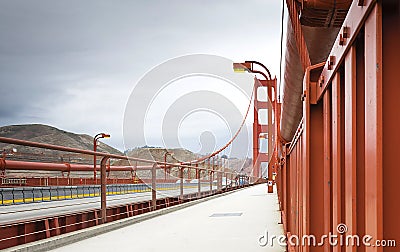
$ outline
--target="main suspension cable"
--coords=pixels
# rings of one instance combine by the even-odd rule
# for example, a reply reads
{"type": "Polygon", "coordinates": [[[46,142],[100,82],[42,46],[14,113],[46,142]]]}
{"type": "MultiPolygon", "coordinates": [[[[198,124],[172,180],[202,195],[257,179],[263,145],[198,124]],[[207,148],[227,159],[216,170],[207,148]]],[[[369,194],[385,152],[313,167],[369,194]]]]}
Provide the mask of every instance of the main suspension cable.
{"type": "Polygon", "coordinates": [[[186,164],[191,163],[191,164],[200,163],[207,159],[208,159],[217,155],[228,147],[236,138],[239,134],[245,123],[248,116],[253,98],[254,94],[254,88],[253,88],[249,102],[249,104],[244,118],[239,128],[236,132],[234,136],[222,147],[216,151],[208,155],[197,160],[194,160],[189,162],[185,162],[182,164],[186,164]]]}

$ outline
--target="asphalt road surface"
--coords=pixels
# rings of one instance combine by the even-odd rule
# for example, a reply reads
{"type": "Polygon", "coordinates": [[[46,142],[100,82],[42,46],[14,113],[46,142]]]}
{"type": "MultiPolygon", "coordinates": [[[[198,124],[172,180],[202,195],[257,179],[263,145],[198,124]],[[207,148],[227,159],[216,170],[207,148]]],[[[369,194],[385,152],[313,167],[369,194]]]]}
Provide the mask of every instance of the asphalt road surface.
{"type": "MultiPolygon", "coordinates": [[[[9,223],[13,223],[23,221],[35,220],[50,216],[57,216],[92,209],[100,209],[100,197],[94,197],[90,198],[85,198],[61,200],[57,201],[42,202],[23,204],[0,206],[0,225],[4,225],[9,223]]],[[[115,206],[138,202],[151,200],[151,192],[140,192],[136,193],[116,195],[107,195],[107,207],[115,206]]],[[[174,189],[172,190],[157,191],[157,199],[169,197],[177,197],[180,193],[180,189],[174,189]]],[[[189,194],[197,192],[199,188],[184,188],[184,194],[189,194]]],[[[209,191],[210,187],[208,186],[202,186],[201,191],[209,191]]],[[[218,189],[215,185],[212,189],[218,189]]]]}

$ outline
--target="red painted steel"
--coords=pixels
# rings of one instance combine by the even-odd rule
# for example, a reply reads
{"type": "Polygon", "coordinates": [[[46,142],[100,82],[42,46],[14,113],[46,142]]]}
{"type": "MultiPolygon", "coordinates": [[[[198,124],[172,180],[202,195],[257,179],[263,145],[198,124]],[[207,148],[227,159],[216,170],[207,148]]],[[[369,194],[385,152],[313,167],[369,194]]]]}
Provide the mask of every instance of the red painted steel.
{"type": "MultiPolygon", "coordinates": [[[[333,227],[339,223],[343,223],[342,214],[342,181],[343,160],[343,134],[344,124],[343,115],[344,117],[343,108],[343,98],[344,93],[341,87],[341,78],[340,73],[336,73],[336,74],[333,80],[331,89],[332,91],[332,160],[332,178],[331,182],[332,194],[332,230],[334,235],[338,235],[337,231],[333,227]]],[[[335,252],[341,251],[340,247],[336,246],[331,250],[335,252]]]]}
{"type": "Polygon", "coordinates": [[[106,165],[109,158],[110,157],[104,156],[101,160],[100,169],[101,167],[101,191],[100,195],[101,199],[101,224],[106,223],[107,221],[107,216],[106,211],[107,207],[106,202],[106,195],[107,191],[106,184],[107,183],[106,178],[106,165]]]}
{"type": "MultiPolygon", "coordinates": [[[[383,182],[383,166],[382,151],[383,147],[382,138],[382,53],[382,13],[381,4],[375,4],[365,23],[365,71],[366,77],[365,98],[366,102],[365,107],[366,112],[365,117],[365,175],[366,179],[365,184],[365,196],[366,198],[365,213],[367,221],[366,223],[365,232],[377,239],[383,239],[383,192],[382,188],[383,182]]],[[[375,249],[367,248],[367,251],[383,251],[383,248],[380,247],[375,249]]]]}
{"type": "MultiPolygon", "coordinates": [[[[345,164],[344,162],[345,178],[345,217],[344,219],[349,231],[354,234],[357,233],[356,224],[356,217],[357,207],[355,199],[356,197],[356,167],[357,163],[356,148],[356,132],[357,128],[356,125],[357,111],[356,102],[357,98],[356,93],[356,49],[352,46],[345,58],[345,100],[344,104],[345,108],[345,129],[344,136],[345,142],[344,141],[345,150],[344,156],[345,164]]],[[[356,247],[346,248],[346,251],[355,251],[356,247]]]]}
{"type": "MultiPolygon", "coordinates": [[[[332,222],[331,218],[332,214],[332,206],[331,202],[332,198],[331,173],[332,175],[331,166],[331,116],[332,118],[331,109],[331,92],[327,91],[324,97],[323,102],[323,145],[324,143],[323,152],[323,178],[322,182],[323,186],[323,217],[324,221],[323,230],[322,234],[328,234],[332,229],[332,222]]],[[[323,245],[324,251],[330,252],[330,247],[328,243],[323,245]]]]}
{"type": "MultiPolygon", "coordinates": [[[[272,80],[258,80],[256,77],[254,80],[254,110],[253,133],[253,176],[257,177],[261,177],[261,163],[266,162],[270,163],[270,158],[272,155],[272,149],[274,145],[273,140],[273,136],[274,130],[272,130],[272,113],[276,114],[276,111],[273,111],[275,106],[276,101],[275,96],[273,99],[271,90],[276,88],[276,79],[272,80]],[[267,155],[260,152],[260,139],[264,135],[266,135],[268,140],[268,150],[267,155]],[[259,101],[257,93],[258,88],[262,88],[263,87],[267,88],[268,96],[269,97],[268,101],[259,101]],[[267,118],[268,116],[267,126],[261,124],[258,119],[261,109],[267,109],[267,118]]],[[[271,174],[268,174],[270,181],[272,176],[272,171],[271,174]]]]}
{"type": "Polygon", "coordinates": [[[307,49],[307,46],[304,37],[303,30],[301,27],[301,25],[298,17],[300,12],[299,5],[298,5],[296,0],[286,0],[287,5],[289,13],[289,17],[292,25],[295,37],[296,42],[297,42],[301,65],[304,71],[311,65],[309,53],[307,49]]]}
{"type": "Polygon", "coordinates": [[[152,209],[155,210],[156,210],[156,203],[157,199],[156,192],[156,172],[157,166],[158,165],[154,164],[151,170],[152,174],[151,179],[152,177],[152,184],[151,182],[152,188],[152,209]]]}
{"type": "MultiPolygon", "coordinates": [[[[398,115],[400,87],[399,83],[400,77],[399,65],[400,25],[400,12],[399,1],[384,1],[381,14],[378,9],[376,15],[382,15],[382,24],[377,23],[378,27],[382,25],[382,51],[380,56],[382,57],[382,77],[382,121],[382,160],[382,172],[383,180],[382,184],[383,204],[382,208],[383,226],[383,237],[396,239],[397,243],[397,248],[387,249],[387,251],[396,251],[400,245],[400,234],[399,230],[400,224],[400,219],[398,215],[400,212],[400,203],[398,190],[400,174],[398,149],[397,147],[400,140],[400,118],[398,115]]],[[[372,26],[369,20],[367,25],[372,26]]],[[[373,68],[371,64],[368,68],[373,68]]],[[[367,74],[363,75],[367,78],[367,74]]],[[[369,43],[371,42],[369,37],[369,43]]]]}
{"type": "Polygon", "coordinates": [[[324,9],[328,8],[332,9],[335,8],[348,9],[352,1],[350,0],[338,0],[340,1],[334,0],[327,0],[323,1],[319,0],[308,0],[306,1],[298,1],[300,2],[306,7],[308,7],[318,9],[324,9]]]}
{"type": "Polygon", "coordinates": [[[302,117],[302,104],[300,99],[302,92],[302,80],[304,72],[303,67],[300,61],[298,46],[296,43],[295,34],[291,22],[288,22],[285,64],[285,73],[281,82],[283,84],[283,90],[282,109],[280,131],[281,129],[281,137],[287,142],[289,142],[295,133],[296,128],[302,117]]]}
{"type": "MultiPolygon", "coordinates": [[[[282,145],[282,158],[278,173],[278,194],[282,212],[283,225],[288,237],[314,234],[318,238],[327,233],[344,237],[344,244],[324,244],[320,246],[288,246],[288,251],[398,251],[393,242],[399,247],[400,237],[399,220],[400,204],[398,198],[397,188],[400,171],[398,167],[397,149],[400,133],[400,120],[395,111],[400,105],[398,81],[400,77],[398,60],[400,39],[399,1],[353,1],[346,18],[326,62],[307,68],[303,83],[303,118],[289,146],[282,145]],[[365,235],[371,236],[370,244],[383,239],[387,246],[369,246],[361,242],[365,235]],[[358,235],[360,244],[346,244],[346,238],[350,235],[358,235]],[[341,234],[337,231],[338,224],[345,224],[347,229],[341,234]]],[[[306,50],[314,50],[311,46],[306,50]]]]}
{"type": "Polygon", "coordinates": [[[321,75],[319,80],[319,84],[317,87],[317,100],[321,99],[324,91],[331,82],[335,72],[336,72],[343,61],[346,54],[355,40],[367,17],[372,10],[376,3],[376,0],[365,0],[362,7],[358,5],[356,1],[353,1],[342,27],[340,33],[343,35],[344,30],[346,30],[346,43],[342,43],[339,35],[336,39],[332,48],[330,55],[334,57],[334,62],[327,61],[321,75]],[[333,67],[328,67],[329,63],[333,63],[333,67]]]}
{"type": "MultiPolygon", "coordinates": [[[[0,169],[7,170],[26,170],[59,171],[63,172],[80,171],[93,171],[93,166],[91,165],[80,164],[62,163],[54,163],[36,162],[20,161],[0,159],[2,160],[1,164],[0,169]]],[[[127,171],[132,172],[136,170],[151,170],[151,166],[136,166],[138,167],[130,166],[107,166],[107,171],[127,171]]],[[[100,167],[96,169],[100,172],[100,167]]]]}

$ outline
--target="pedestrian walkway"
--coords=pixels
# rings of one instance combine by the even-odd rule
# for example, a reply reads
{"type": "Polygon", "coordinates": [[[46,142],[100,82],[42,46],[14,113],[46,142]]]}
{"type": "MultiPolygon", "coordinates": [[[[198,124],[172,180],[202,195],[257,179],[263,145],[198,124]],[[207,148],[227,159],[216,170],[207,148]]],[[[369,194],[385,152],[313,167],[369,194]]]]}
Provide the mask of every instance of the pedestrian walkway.
{"type": "Polygon", "coordinates": [[[103,234],[59,248],[53,251],[139,251],[143,252],[160,251],[199,251],[203,252],[210,251],[238,251],[242,252],[263,251],[285,251],[285,248],[275,243],[273,248],[268,244],[264,247],[259,244],[260,237],[266,234],[278,236],[283,234],[283,229],[280,223],[280,216],[277,194],[267,194],[267,186],[263,184],[244,189],[234,193],[201,203],[167,214],[160,216],[120,229],[103,234]]]}

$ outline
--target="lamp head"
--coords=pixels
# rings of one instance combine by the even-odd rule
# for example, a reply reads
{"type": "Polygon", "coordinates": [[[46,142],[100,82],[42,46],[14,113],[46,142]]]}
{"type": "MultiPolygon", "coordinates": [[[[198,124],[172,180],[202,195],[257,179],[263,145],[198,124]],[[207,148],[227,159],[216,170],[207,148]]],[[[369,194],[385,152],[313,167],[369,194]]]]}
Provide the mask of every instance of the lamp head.
{"type": "Polygon", "coordinates": [[[243,63],[233,63],[233,68],[234,72],[242,73],[245,72],[251,72],[251,63],[249,62],[245,62],[243,63]]]}
{"type": "Polygon", "coordinates": [[[101,133],[101,137],[104,138],[110,138],[110,134],[101,133]]]}

